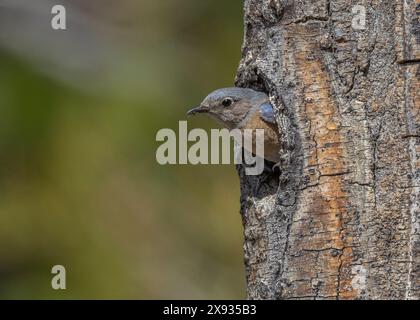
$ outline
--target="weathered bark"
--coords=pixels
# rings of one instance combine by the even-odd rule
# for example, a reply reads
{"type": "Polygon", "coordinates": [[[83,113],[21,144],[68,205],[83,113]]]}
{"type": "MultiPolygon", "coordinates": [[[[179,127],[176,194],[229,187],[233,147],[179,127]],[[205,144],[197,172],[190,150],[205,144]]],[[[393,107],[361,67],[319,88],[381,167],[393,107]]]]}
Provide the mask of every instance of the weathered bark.
{"type": "Polygon", "coordinates": [[[254,299],[418,299],[420,294],[419,263],[420,160],[419,33],[419,0],[245,0],[245,33],[242,58],[235,84],[268,92],[276,108],[282,141],[280,176],[264,174],[258,177],[246,176],[242,166],[238,167],[241,183],[241,210],[244,228],[244,244],[248,297],[254,299]],[[366,30],[352,28],[352,7],[359,4],[366,8],[366,30]]]}

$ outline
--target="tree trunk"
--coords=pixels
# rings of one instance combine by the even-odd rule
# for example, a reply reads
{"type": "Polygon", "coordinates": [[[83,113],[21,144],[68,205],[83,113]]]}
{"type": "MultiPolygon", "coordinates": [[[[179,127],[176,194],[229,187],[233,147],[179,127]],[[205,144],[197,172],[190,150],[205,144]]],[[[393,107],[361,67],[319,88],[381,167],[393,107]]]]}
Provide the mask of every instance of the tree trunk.
{"type": "Polygon", "coordinates": [[[245,33],[243,51],[236,82],[237,86],[248,87],[268,92],[276,109],[282,147],[279,175],[265,173],[260,176],[246,176],[242,166],[237,166],[241,182],[241,212],[243,219],[245,241],[244,245],[248,298],[253,299],[419,299],[419,262],[420,160],[419,29],[420,0],[245,0],[245,33]],[[366,23],[359,19],[360,11],[355,5],[361,5],[366,11],[366,23]]]}

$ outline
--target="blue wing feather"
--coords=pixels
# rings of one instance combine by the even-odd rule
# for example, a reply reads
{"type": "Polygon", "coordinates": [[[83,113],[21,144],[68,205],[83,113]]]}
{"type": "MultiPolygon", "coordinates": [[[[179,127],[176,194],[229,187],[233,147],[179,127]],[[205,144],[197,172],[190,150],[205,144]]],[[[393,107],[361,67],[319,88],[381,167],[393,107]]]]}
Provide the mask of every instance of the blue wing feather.
{"type": "Polygon", "coordinates": [[[266,102],[259,107],[260,117],[265,121],[272,124],[276,124],[276,120],[274,110],[272,105],[268,102],[266,102]]]}

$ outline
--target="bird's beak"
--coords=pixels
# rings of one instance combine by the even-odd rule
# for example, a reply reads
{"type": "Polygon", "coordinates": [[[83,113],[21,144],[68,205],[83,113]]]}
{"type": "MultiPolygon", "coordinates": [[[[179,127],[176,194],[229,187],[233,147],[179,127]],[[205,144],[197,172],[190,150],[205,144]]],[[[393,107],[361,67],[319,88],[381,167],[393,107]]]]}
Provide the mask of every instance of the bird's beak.
{"type": "Polygon", "coordinates": [[[200,106],[195,107],[188,111],[187,114],[187,115],[192,116],[190,115],[195,115],[197,113],[205,113],[209,112],[209,107],[204,105],[200,105],[200,106]]]}

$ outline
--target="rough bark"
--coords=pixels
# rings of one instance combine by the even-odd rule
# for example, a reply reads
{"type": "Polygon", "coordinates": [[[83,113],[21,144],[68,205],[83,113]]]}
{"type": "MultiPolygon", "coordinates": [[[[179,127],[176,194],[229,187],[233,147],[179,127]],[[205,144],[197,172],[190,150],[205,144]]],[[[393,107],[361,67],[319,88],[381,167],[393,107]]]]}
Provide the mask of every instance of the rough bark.
{"type": "Polygon", "coordinates": [[[419,0],[245,0],[245,32],[242,57],[237,76],[236,85],[266,91],[276,108],[282,145],[279,175],[266,173],[256,177],[245,175],[243,167],[237,166],[241,182],[241,210],[244,228],[244,247],[248,295],[249,299],[418,299],[420,286],[419,273],[420,150],[419,43],[419,0]],[[363,5],[366,9],[366,30],[355,30],[352,26],[354,5],[363,5]]]}

